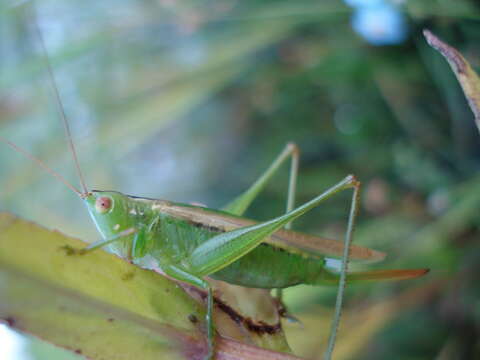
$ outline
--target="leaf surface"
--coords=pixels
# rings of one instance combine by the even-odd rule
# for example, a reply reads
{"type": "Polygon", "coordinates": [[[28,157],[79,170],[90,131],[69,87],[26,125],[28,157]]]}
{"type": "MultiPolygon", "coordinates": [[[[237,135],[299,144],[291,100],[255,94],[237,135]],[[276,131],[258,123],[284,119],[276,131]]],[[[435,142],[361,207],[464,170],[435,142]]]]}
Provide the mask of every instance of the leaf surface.
{"type": "MultiPolygon", "coordinates": [[[[190,296],[176,283],[152,271],[142,269],[103,251],[95,251],[85,256],[69,255],[62,247],[66,245],[77,248],[82,247],[84,243],[55,231],[51,231],[3,212],[0,216],[0,318],[10,326],[24,332],[29,333],[92,359],[138,359],[140,353],[142,359],[202,359],[207,351],[205,338],[203,332],[204,306],[190,296]]],[[[217,359],[297,359],[291,355],[274,352],[219,337],[217,359]]]]}

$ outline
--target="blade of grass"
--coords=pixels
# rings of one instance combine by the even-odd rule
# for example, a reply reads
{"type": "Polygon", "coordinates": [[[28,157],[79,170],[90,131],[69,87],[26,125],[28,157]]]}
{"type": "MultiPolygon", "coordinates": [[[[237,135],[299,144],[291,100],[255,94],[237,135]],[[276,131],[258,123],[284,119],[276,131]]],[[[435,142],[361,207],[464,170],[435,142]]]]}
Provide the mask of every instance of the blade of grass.
{"type": "Polygon", "coordinates": [[[458,80],[469,103],[471,109],[474,114],[477,127],[480,132],[480,80],[477,75],[468,62],[459,51],[442,41],[431,32],[425,29],[423,33],[430,46],[431,46],[443,55],[448,62],[451,68],[458,80]]]}

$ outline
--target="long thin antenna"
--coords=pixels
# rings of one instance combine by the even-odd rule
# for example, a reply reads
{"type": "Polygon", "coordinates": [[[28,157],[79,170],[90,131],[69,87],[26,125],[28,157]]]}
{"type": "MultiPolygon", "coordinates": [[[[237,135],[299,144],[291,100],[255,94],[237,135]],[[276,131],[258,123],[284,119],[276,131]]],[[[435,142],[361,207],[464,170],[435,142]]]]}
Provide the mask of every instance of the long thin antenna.
{"type": "Polygon", "coordinates": [[[53,176],[55,177],[76,193],[81,197],[84,195],[81,191],[71,184],[62,176],[49,167],[43,162],[25,150],[4,138],[0,136],[0,141],[5,143],[15,150],[39,165],[41,167],[53,176]]]}
{"type": "Polygon", "coordinates": [[[42,48],[44,55],[45,61],[51,81],[51,85],[54,91],[55,97],[55,101],[63,122],[64,126],[65,133],[71,152],[84,194],[88,194],[88,189],[85,183],[84,179],[79,163],[73,140],[63,104],[62,103],[55,78],[49,58],[45,43],[37,20],[36,13],[34,13],[34,24],[38,38],[42,48]]]}

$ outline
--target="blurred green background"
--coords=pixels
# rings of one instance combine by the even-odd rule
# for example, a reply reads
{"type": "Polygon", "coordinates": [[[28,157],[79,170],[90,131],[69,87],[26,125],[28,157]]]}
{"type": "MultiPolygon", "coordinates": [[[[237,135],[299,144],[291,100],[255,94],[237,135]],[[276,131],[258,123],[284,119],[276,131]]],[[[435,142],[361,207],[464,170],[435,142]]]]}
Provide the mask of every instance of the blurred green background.
{"type": "MultiPolygon", "coordinates": [[[[426,27],[460,50],[477,70],[480,66],[480,7],[472,0],[396,0],[258,1],[248,0],[184,1],[165,0],[91,1],[40,0],[36,2],[6,0],[0,1],[0,135],[23,147],[77,184],[34,23],[38,19],[88,184],[92,189],[113,189],[133,195],[222,206],[255,180],[289,140],[297,143],[302,152],[298,188],[298,203],[307,201],[352,172],[363,182],[362,210],[354,242],[389,253],[385,262],[369,266],[352,264],[353,269],[428,267],[432,272],[423,278],[404,282],[349,286],[334,359],[480,359],[480,332],[478,212],[480,205],[480,136],[475,127],[472,114],[447,63],[424,40],[420,31],[426,27]]],[[[90,241],[99,238],[78,197],[26,159],[2,144],[0,148],[0,209],[90,241]]],[[[296,287],[287,291],[286,302],[305,325],[285,324],[288,338],[296,354],[321,360],[333,311],[335,289],[296,287]]],[[[342,194],[297,221],[293,228],[342,240],[351,194],[342,194]]],[[[289,171],[286,167],[254,204],[247,216],[265,220],[283,212],[289,171]]],[[[68,359],[74,356],[28,337],[22,359],[68,359]]],[[[0,343],[6,352],[7,331],[0,331],[0,343]]]]}

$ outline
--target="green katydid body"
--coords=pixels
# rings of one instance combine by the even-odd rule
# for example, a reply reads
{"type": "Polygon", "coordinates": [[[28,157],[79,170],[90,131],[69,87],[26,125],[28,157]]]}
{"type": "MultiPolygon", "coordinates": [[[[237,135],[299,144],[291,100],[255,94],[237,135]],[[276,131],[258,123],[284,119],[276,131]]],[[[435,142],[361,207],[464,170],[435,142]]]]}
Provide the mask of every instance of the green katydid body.
{"type": "MultiPolygon", "coordinates": [[[[166,201],[135,198],[112,192],[95,192],[93,197],[98,196],[112,198],[112,210],[103,214],[96,211],[94,204],[88,201],[90,211],[100,233],[106,238],[110,238],[131,227],[137,228],[137,232],[109,245],[108,250],[124,258],[133,258],[136,263],[146,266],[161,268],[167,264],[174,265],[186,271],[190,270],[184,260],[189,258],[197,247],[217,235],[238,227],[234,223],[242,223],[244,219],[213,210],[172,203],[166,201]],[[192,218],[198,212],[209,215],[211,219],[217,219],[217,224],[196,221],[192,218]],[[183,210],[183,217],[173,213],[175,209],[183,210]],[[122,211],[115,211],[118,206],[122,211]]],[[[324,260],[319,256],[303,256],[298,253],[293,253],[269,243],[263,243],[247,254],[224,268],[210,275],[212,278],[243,286],[259,288],[283,288],[301,283],[314,284],[318,283],[324,271],[324,260]]]]}
{"type": "MultiPolygon", "coordinates": [[[[189,266],[184,263],[197,247],[216,235],[254,222],[218,211],[160,200],[147,199],[128,196],[113,191],[103,192],[93,192],[87,200],[88,207],[99,231],[104,238],[112,238],[119,233],[130,228],[135,228],[137,232],[107,246],[108,250],[124,258],[130,258],[141,265],[161,268],[168,263],[189,272],[189,266]],[[111,209],[106,213],[97,212],[94,200],[100,196],[112,199],[111,209]],[[209,222],[195,220],[199,213],[210,219],[209,222]],[[141,259],[146,255],[147,259],[141,259]]],[[[299,284],[320,284],[328,273],[324,267],[324,258],[320,255],[314,256],[298,251],[293,252],[271,243],[263,243],[250,252],[219,271],[210,275],[212,278],[243,286],[259,288],[284,288],[299,284]]]]}
{"type": "MultiPolygon", "coordinates": [[[[134,233],[107,245],[106,249],[121,257],[130,259],[142,266],[160,268],[167,266],[174,266],[188,272],[193,272],[187,261],[198,247],[217,235],[236,229],[257,224],[255,221],[221,211],[168,201],[135,197],[112,191],[93,191],[86,198],[87,207],[99,231],[104,239],[111,239],[128,229],[136,229],[134,233]],[[100,200],[109,202],[109,208],[106,212],[99,208],[98,204],[100,200]]],[[[300,284],[320,285],[337,283],[337,276],[325,268],[324,256],[341,256],[344,243],[287,230],[277,230],[254,249],[221,269],[208,275],[215,279],[242,286],[258,288],[284,288],[300,284]]],[[[384,258],[384,253],[351,244],[351,259],[377,261],[384,258]]]]}

